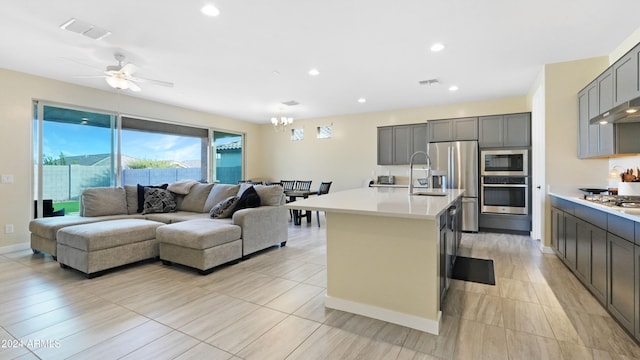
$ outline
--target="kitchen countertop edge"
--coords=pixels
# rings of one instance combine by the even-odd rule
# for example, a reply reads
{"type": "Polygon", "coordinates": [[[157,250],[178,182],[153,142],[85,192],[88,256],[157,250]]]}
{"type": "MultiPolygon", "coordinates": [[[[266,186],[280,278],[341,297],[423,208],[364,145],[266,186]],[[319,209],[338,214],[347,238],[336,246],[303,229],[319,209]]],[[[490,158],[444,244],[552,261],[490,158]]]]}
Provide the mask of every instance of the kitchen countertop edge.
{"type": "Polygon", "coordinates": [[[556,190],[547,192],[549,195],[569,201],[582,205],[614,215],[638,222],[640,222],[640,213],[635,213],[639,211],[633,209],[634,213],[625,212],[626,210],[622,209],[614,208],[596,203],[583,199],[583,195],[575,193],[555,191],[556,190]]]}

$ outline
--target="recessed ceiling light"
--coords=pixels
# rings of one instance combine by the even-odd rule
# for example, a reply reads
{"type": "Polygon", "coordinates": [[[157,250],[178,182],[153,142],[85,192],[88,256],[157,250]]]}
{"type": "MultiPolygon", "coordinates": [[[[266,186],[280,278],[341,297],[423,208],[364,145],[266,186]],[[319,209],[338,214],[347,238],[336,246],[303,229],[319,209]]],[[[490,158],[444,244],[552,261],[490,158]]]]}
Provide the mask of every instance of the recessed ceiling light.
{"type": "Polygon", "coordinates": [[[432,45],[430,49],[433,52],[437,52],[441,51],[446,47],[441,43],[436,43],[432,45]]]}
{"type": "Polygon", "coordinates": [[[311,68],[313,69],[309,70],[308,74],[312,76],[318,76],[319,74],[319,70],[315,68],[311,68]]]}
{"type": "Polygon", "coordinates": [[[207,4],[201,8],[201,12],[205,15],[213,17],[217,16],[220,14],[220,10],[212,4],[207,4]]]}
{"type": "Polygon", "coordinates": [[[366,99],[361,97],[361,99],[360,97],[357,101],[360,103],[366,103],[366,99]]]}
{"type": "Polygon", "coordinates": [[[626,113],[632,114],[637,112],[639,110],[636,108],[630,108],[626,110],[626,113]]]}
{"type": "Polygon", "coordinates": [[[450,86],[448,90],[452,92],[456,91],[460,88],[458,86],[454,85],[452,86],[450,86]]]}

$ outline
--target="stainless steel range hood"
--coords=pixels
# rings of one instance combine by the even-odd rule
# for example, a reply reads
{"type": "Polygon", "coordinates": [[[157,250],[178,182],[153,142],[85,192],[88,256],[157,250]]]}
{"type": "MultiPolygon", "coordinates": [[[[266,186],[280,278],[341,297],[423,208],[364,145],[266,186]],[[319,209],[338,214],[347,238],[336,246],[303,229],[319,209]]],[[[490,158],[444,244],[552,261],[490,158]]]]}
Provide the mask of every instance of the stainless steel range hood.
{"type": "Polygon", "coordinates": [[[640,122],[640,97],[639,97],[623,103],[591,119],[589,124],[625,123],[640,122]]]}

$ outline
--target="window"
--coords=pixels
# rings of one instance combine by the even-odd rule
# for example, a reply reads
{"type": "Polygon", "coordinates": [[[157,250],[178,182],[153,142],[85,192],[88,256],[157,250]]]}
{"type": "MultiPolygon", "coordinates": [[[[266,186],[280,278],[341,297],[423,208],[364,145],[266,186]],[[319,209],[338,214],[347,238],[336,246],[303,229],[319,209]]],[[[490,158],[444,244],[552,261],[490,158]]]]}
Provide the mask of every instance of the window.
{"type": "Polygon", "coordinates": [[[208,172],[207,159],[208,145],[208,130],[186,126],[122,116],[121,154],[122,182],[123,185],[172,183],[178,180],[189,179],[200,181],[206,181],[208,172]]]}
{"type": "Polygon", "coordinates": [[[304,129],[302,128],[296,128],[291,130],[291,140],[294,141],[300,141],[304,139],[304,129]]]}
{"type": "Polygon", "coordinates": [[[79,196],[85,188],[104,186],[114,186],[116,182],[115,159],[114,155],[116,114],[112,114],[43,104],[34,101],[34,186],[34,197],[38,216],[50,215],[54,212],[58,215],[77,213],[79,209],[79,196]],[[53,208],[43,207],[44,200],[51,201],[53,208]]]}
{"type": "Polygon", "coordinates": [[[214,171],[212,179],[216,182],[230,184],[237,184],[243,177],[243,136],[239,134],[230,133],[218,131],[213,131],[212,140],[213,163],[212,167],[214,171]]]}
{"type": "Polygon", "coordinates": [[[189,179],[208,182],[211,173],[221,182],[237,183],[242,177],[243,163],[242,149],[243,135],[214,131],[214,141],[217,145],[214,156],[210,156],[210,130],[171,123],[122,116],[119,120],[117,114],[101,111],[96,111],[33,101],[34,118],[33,136],[35,217],[77,213],[79,209],[79,196],[85,188],[123,185],[172,183],[178,180],[189,179]],[[53,209],[49,209],[49,203],[53,203],[53,209]],[[210,166],[210,161],[217,166],[210,166]]]}
{"type": "Polygon", "coordinates": [[[328,125],[326,126],[321,126],[317,127],[317,138],[320,139],[328,139],[332,137],[332,126],[328,125]]]}

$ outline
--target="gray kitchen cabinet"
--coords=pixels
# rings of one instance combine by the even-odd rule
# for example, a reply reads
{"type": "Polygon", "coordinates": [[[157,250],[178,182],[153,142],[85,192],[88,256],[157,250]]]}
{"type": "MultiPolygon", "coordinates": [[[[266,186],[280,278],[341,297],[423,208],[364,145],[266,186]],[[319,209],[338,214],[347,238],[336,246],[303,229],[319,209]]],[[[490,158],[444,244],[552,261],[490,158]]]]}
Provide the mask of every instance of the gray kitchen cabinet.
{"type": "Polygon", "coordinates": [[[501,147],[527,147],[531,145],[531,120],[530,113],[521,113],[517,114],[512,114],[493,116],[488,116],[480,117],[478,125],[479,131],[479,146],[484,148],[501,147]]]}
{"type": "Polygon", "coordinates": [[[560,258],[564,260],[565,254],[565,226],[564,212],[556,208],[551,207],[551,238],[552,246],[560,258]]]}
{"type": "MultiPolygon", "coordinates": [[[[417,124],[413,125],[402,125],[396,126],[378,127],[378,152],[377,161],[378,165],[400,165],[409,164],[410,156],[416,151],[426,151],[427,147],[427,139],[428,129],[427,124],[417,124]]],[[[416,163],[424,163],[424,158],[419,158],[416,163]]]]}
{"type": "Polygon", "coordinates": [[[565,261],[572,270],[576,270],[577,254],[577,235],[578,219],[574,216],[566,213],[564,217],[565,223],[565,261]]]}
{"type": "Polygon", "coordinates": [[[565,250],[564,233],[564,213],[563,211],[553,207],[551,209],[551,245],[561,259],[564,259],[565,250]]]}
{"type": "Polygon", "coordinates": [[[412,147],[411,151],[412,155],[415,151],[422,151],[427,152],[428,147],[428,143],[427,139],[428,135],[428,124],[420,124],[416,125],[411,125],[411,137],[412,137],[411,141],[412,147]]]}
{"type": "Polygon", "coordinates": [[[575,273],[582,282],[589,285],[591,282],[591,255],[592,250],[591,237],[591,230],[593,226],[586,222],[578,219],[576,223],[576,260],[575,273]]]}
{"type": "Polygon", "coordinates": [[[614,104],[614,90],[613,73],[612,68],[609,68],[598,77],[596,81],[598,85],[598,97],[599,113],[603,113],[613,108],[614,104]]]}
{"type": "Polygon", "coordinates": [[[640,45],[639,44],[612,65],[613,81],[613,87],[614,91],[613,95],[614,107],[627,101],[640,96],[640,63],[638,62],[640,49],[640,45]]]}
{"type": "Polygon", "coordinates": [[[607,235],[606,231],[594,226],[590,226],[591,244],[591,278],[589,286],[588,286],[594,295],[604,307],[607,303],[606,297],[607,293],[607,235]]]}
{"type": "Polygon", "coordinates": [[[600,157],[614,154],[615,150],[615,137],[613,124],[590,124],[590,119],[600,115],[599,81],[595,80],[578,93],[578,115],[579,119],[578,136],[578,157],[583,158],[600,157]]]}
{"type": "Polygon", "coordinates": [[[504,139],[504,115],[498,115],[496,116],[487,116],[479,117],[479,147],[502,147],[504,139]]]}
{"type": "Polygon", "coordinates": [[[635,245],[631,242],[608,232],[607,237],[608,270],[607,293],[607,309],[625,329],[635,334],[635,328],[634,324],[635,320],[635,281],[634,277],[635,271],[635,258],[634,251],[635,245]]]}
{"type": "Polygon", "coordinates": [[[428,141],[431,142],[457,141],[470,140],[478,140],[478,117],[473,117],[471,118],[461,118],[455,119],[435,120],[429,121],[429,130],[428,141]]]}
{"type": "Polygon", "coordinates": [[[408,124],[404,126],[394,126],[393,131],[393,164],[408,164],[411,153],[411,128],[408,124]]]}
{"type": "MultiPolygon", "coordinates": [[[[635,273],[634,271],[635,279],[635,299],[634,303],[635,315],[634,322],[635,330],[634,335],[637,340],[640,340],[640,245],[634,245],[635,273]]],[[[640,221],[639,223],[635,223],[640,226],[640,221]]],[[[637,231],[635,235],[639,235],[637,231]]],[[[638,227],[635,228],[638,229],[638,227]]]]}
{"type": "Polygon", "coordinates": [[[378,127],[377,131],[378,133],[377,156],[377,165],[389,165],[393,164],[393,127],[378,127]]]}

